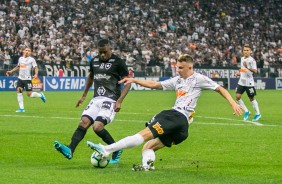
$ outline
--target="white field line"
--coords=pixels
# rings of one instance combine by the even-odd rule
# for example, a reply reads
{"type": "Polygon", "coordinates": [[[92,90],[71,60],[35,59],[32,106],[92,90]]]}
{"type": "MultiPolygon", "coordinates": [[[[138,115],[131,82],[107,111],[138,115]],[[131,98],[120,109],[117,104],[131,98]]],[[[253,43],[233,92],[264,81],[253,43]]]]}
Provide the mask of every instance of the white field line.
{"type": "MultiPolygon", "coordinates": [[[[211,125],[215,125],[234,126],[249,126],[253,125],[260,126],[271,126],[276,127],[280,125],[278,125],[262,124],[258,122],[248,121],[238,120],[230,118],[211,117],[201,116],[194,116],[198,119],[193,124],[211,125]],[[232,123],[225,123],[209,122],[199,121],[198,118],[201,119],[201,118],[205,119],[222,120],[230,121],[232,123]],[[243,122],[241,123],[235,123],[237,122],[243,122]]],[[[0,117],[20,118],[29,118],[48,119],[56,119],[71,120],[75,120],[79,121],[79,117],[75,118],[71,117],[60,117],[56,116],[52,117],[34,116],[16,115],[0,115],[0,117]]],[[[126,119],[122,120],[120,119],[116,119],[113,121],[122,122],[146,122],[150,119],[146,120],[142,120],[126,119]]],[[[123,114],[148,114],[146,113],[120,113],[123,114]]]]}

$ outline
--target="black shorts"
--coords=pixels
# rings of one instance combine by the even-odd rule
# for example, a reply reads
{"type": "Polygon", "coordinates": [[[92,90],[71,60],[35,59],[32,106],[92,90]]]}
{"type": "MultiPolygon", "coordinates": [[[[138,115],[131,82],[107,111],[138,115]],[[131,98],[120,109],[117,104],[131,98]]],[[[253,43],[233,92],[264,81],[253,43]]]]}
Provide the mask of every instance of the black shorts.
{"type": "Polygon", "coordinates": [[[185,140],[188,136],[188,129],[189,125],[186,116],[185,116],[181,113],[173,109],[169,110],[165,110],[154,116],[147,124],[148,128],[150,129],[153,134],[154,138],[158,137],[165,146],[169,147],[173,144],[178,144],[185,140]]]}
{"type": "Polygon", "coordinates": [[[17,83],[17,87],[16,88],[20,87],[21,88],[25,89],[27,91],[32,91],[32,84],[31,80],[24,80],[18,79],[17,83]]]}
{"type": "Polygon", "coordinates": [[[256,91],[254,87],[252,87],[242,86],[238,84],[236,88],[236,93],[241,94],[242,94],[246,91],[247,94],[249,98],[253,98],[256,94],[256,91]]]}

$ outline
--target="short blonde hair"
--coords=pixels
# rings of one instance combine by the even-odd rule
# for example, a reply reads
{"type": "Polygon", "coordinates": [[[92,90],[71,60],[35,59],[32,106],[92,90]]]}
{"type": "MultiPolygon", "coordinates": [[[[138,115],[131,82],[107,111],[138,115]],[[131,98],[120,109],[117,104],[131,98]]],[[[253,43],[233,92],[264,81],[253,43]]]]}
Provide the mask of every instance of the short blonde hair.
{"type": "Polygon", "coordinates": [[[193,63],[193,57],[191,55],[185,54],[184,55],[180,55],[178,58],[178,62],[186,62],[193,63]]]}

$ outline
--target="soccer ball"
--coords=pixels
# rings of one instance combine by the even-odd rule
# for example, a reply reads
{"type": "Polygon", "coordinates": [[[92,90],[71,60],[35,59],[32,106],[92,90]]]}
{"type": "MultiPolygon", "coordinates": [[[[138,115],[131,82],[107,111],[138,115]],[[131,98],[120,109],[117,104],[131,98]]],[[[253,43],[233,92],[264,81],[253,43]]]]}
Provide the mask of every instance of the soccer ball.
{"type": "Polygon", "coordinates": [[[109,161],[107,158],[102,158],[102,155],[98,152],[96,151],[95,150],[91,156],[90,160],[92,165],[97,168],[104,168],[108,165],[109,161]]]}

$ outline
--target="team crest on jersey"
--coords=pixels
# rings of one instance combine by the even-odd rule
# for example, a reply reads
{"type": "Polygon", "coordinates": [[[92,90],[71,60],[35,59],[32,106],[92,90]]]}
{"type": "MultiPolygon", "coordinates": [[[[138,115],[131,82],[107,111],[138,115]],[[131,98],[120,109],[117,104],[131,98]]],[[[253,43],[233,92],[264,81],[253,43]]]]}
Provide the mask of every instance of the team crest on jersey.
{"type": "Polygon", "coordinates": [[[104,68],[104,64],[103,62],[100,66],[100,69],[103,69],[104,68]]]}
{"type": "Polygon", "coordinates": [[[98,95],[102,96],[103,95],[105,94],[106,90],[104,87],[99,87],[97,90],[98,95]]]}
{"type": "Polygon", "coordinates": [[[111,68],[112,64],[110,63],[106,63],[105,65],[105,69],[107,69],[107,70],[111,68]]]}
{"type": "Polygon", "coordinates": [[[176,83],[179,84],[181,83],[181,79],[178,79],[176,83]]]}

